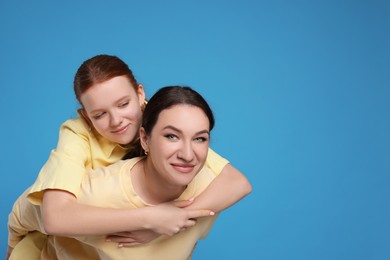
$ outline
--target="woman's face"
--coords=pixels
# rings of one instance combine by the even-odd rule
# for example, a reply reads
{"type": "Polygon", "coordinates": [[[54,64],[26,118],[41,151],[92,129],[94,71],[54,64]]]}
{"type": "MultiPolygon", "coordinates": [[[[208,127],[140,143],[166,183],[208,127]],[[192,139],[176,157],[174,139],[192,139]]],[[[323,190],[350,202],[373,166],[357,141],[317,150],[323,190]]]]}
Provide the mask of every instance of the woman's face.
{"type": "Polygon", "coordinates": [[[193,106],[180,104],[162,111],[150,135],[145,137],[145,135],[141,129],[142,136],[146,138],[148,154],[147,163],[152,166],[153,171],[161,183],[166,185],[165,187],[170,186],[175,187],[188,185],[200,170],[203,166],[207,156],[210,135],[209,128],[209,121],[205,113],[200,108],[193,106]]]}
{"type": "Polygon", "coordinates": [[[145,98],[145,94],[142,85],[138,85],[137,92],[133,87],[128,79],[124,76],[118,76],[102,83],[94,85],[81,95],[80,99],[83,106],[85,115],[91,122],[98,133],[109,140],[119,144],[127,144],[133,141],[138,133],[141,122],[142,114],[141,105],[144,104],[145,98]]]}

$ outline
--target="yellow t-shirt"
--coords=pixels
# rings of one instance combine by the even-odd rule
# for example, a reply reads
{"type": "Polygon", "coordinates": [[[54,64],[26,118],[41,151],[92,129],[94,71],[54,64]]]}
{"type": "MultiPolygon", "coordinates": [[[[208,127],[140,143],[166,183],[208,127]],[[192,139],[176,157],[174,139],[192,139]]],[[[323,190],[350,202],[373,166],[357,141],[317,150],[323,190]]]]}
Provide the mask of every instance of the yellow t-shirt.
{"type": "MultiPolygon", "coordinates": [[[[120,160],[130,148],[125,148],[104,138],[95,131],[91,129],[81,115],[77,118],[68,120],[61,126],[59,136],[58,144],[55,150],[52,151],[48,160],[41,170],[28,195],[28,199],[34,204],[39,205],[41,204],[44,190],[49,189],[58,189],[67,191],[78,197],[81,182],[87,170],[109,165],[120,160]]],[[[228,162],[209,148],[209,151],[205,166],[209,168],[217,176],[228,162]]]]}
{"type": "Polygon", "coordinates": [[[28,199],[34,204],[40,205],[42,200],[43,191],[47,189],[59,189],[73,193],[76,197],[80,188],[81,181],[87,170],[96,168],[102,166],[107,166],[121,159],[127,151],[127,149],[102,137],[90,128],[87,122],[80,116],[78,118],[67,120],[60,128],[58,143],[56,149],[52,150],[49,158],[41,170],[34,184],[32,185],[28,199]]]}
{"type": "MultiPolygon", "coordinates": [[[[43,249],[40,258],[45,259],[144,259],[150,260],[157,259],[168,259],[172,260],[177,259],[181,260],[190,258],[197,241],[206,237],[216,218],[216,216],[200,218],[194,227],[190,228],[183,232],[171,237],[163,236],[147,244],[141,245],[134,247],[117,249],[117,243],[110,243],[105,241],[105,236],[91,236],[71,238],[48,236],[48,240],[43,249]]],[[[94,206],[117,208],[139,208],[149,206],[137,194],[132,186],[131,175],[131,170],[136,163],[143,158],[137,158],[118,162],[108,167],[102,167],[90,172],[84,179],[82,183],[78,198],[81,203],[94,206]]],[[[185,200],[198,195],[208,186],[216,175],[206,168],[203,168],[195,177],[178,199],[179,200],[185,200]]],[[[27,208],[22,206],[15,206],[13,210],[12,216],[17,216],[25,213],[28,220],[31,216],[39,215],[39,206],[30,204],[27,208]],[[29,209],[22,213],[20,210],[25,210],[29,209]]],[[[29,221],[20,225],[26,225],[30,228],[42,229],[42,221],[34,222],[29,221]]],[[[11,221],[15,224],[11,226],[13,231],[19,230],[17,221],[11,221]]],[[[23,203],[23,201],[18,200],[18,203],[23,203]]]]}

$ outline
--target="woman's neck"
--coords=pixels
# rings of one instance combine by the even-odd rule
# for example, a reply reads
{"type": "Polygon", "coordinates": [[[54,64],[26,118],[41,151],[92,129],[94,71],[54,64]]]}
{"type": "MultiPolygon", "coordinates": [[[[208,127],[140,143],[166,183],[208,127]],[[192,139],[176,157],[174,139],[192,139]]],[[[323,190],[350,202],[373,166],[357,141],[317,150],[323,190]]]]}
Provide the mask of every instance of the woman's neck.
{"type": "Polygon", "coordinates": [[[132,184],[135,190],[142,199],[149,204],[155,205],[175,200],[183,193],[186,187],[184,186],[177,186],[167,183],[160,175],[148,159],[142,159],[136,166],[134,174],[135,179],[135,183],[132,184]]]}

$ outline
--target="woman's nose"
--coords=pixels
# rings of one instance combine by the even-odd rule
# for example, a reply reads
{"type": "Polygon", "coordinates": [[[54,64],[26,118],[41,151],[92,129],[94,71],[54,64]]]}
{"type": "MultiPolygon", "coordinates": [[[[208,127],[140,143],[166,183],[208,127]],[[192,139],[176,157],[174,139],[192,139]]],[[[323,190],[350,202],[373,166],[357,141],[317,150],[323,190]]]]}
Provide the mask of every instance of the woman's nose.
{"type": "Polygon", "coordinates": [[[191,144],[189,143],[183,143],[178,152],[178,157],[183,160],[187,162],[189,162],[193,160],[194,156],[194,152],[191,144]]]}

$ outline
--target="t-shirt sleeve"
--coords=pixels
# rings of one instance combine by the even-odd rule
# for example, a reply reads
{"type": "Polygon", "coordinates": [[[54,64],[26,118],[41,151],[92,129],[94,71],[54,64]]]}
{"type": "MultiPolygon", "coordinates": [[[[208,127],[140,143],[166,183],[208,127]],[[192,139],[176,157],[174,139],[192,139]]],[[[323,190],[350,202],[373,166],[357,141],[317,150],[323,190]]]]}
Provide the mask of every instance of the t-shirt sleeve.
{"type": "Polygon", "coordinates": [[[229,162],[229,161],[219,155],[210,148],[209,147],[207,159],[206,160],[205,167],[209,168],[213,173],[216,177],[217,176],[221,173],[223,169],[229,162]]]}
{"type": "Polygon", "coordinates": [[[73,194],[77,197],[82,180],[86,172],[86,166],[89,159],[90,161],[90,151],[88,130],[75,120],[69,120],[61,126],[58,144],[55,150],[52,150],[49,158],[41,170],[35,182],[31,188],[28,198],[30,202],[37,205],[41,204],[44,191],[48,189],[57,189],[67,191],[73,194]]]}
{"type": "Polygon", "coordinates": [[[27,198],[28,190],[26,190],[16,201],[13,206],[12,211],[9,215],[8,222],[8,245],[14,248],[18,242],[22,240],[25,235],[32,231],[38,231],[42,233],[45,233],[41,219],[40,209],[39,207],[28,202],[27,198]]]}
{"type": "MultiPolygon", "coordinates": [[[[202,218],[202,221],[205,223],[202,223],[202,233],[200,239],[205,239],[208,235],[217,218],[219,215],[219,213],[216,214],[216,215],[208,217],[202,218]]],[[[197,224],[198,226],[198,223],[197,224]]]]}

